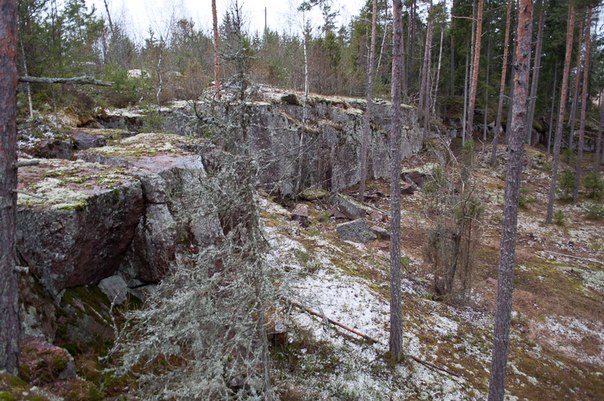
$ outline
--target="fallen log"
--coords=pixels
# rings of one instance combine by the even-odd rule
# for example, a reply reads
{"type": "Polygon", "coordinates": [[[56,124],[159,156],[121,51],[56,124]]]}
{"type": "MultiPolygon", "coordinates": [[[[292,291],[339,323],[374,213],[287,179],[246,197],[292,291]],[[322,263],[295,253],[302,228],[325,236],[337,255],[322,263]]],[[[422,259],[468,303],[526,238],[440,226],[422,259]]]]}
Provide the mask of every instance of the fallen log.
{"type": "MultiPolygon", "coordinates": [[[[372,343],[378,343],[384,345],[380,341],[347,326],[328,317],[323,314],[313,310],[295,301],[291,300],[285,300],[290,304],[310,314],[324,319],[330,323],[337,326],[362,338],[372,343]]],[[[407,355],[416,362],[421,364],[429,369],[436,370],[457,378],[461,378],[461,376],[446,369],[438,366],[412,355],[407,355]]]]}
{"type": "Polygon", "coordinates": [[[543,251],[543,252],[558,256],[565,257],[578,260],[587,262],[597,264],[604,266],[604,262],[599,261],[594,259],[585,258],[581,257],[557,252],[546,250],[543,251]]]}
{"type": "Polygon", "coordinates": [[[292,300],[287,300],[290,304],[310,314],[324,319],[330,323],[337,326],[358,336],[372,343],[379,343],[379,341],[369,336],[347,326],[328,317],[301,304],[297,302],[292,300]]]}
{"type": "Polygon", "coordinates": [[[68,78],[54,77],[43,77],[23,76],[18,77],[19,82],[28,83],[55,84],[74,84],[85,85],[108,86],[112,86],[114,83],[110,82],[98,80],[88,76],[72,77],[68,78]]]}

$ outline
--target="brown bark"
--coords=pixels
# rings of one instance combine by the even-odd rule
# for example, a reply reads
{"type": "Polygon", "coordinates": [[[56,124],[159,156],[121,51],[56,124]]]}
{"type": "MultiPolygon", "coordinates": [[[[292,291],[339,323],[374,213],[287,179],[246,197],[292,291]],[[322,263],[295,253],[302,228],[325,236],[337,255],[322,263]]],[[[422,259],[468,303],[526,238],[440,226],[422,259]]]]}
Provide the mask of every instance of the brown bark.
{"type": "Polygon", "coordinates": [[[582,49],[581,43],[584,33],[584,28],[583,21],[581,21],[580,24],[578,42],[577,59],[576,66],[575,81],[573,98],[571,106],[571,110],[570,114],[569,125],[568,148],[573,150],[574,146],[574,134],[576,119],[576,112],[578,105],[578,101],[580,88],[581,74],[581,69],[582,49]]]}
{"type": "Polygon", "coordinates": [[[517,62],[514,72],[515,92],[512,107],[513,111],[508,146],[509,159],[506,176],[506,185],[504,197],[504,212],[500,245],[500,251],[497,298],[492,356],[491,373],[488,401],[502,401],[504,397],[505,372],[507,363],[509,332],[512,304],[513,278],[513,271],[515,263],[515,252],[517,233],[517,220],[518,204],[522,167],[522,160],[524,144],[524,136],[528,127],[526,123],[526,102],[528,93],[529,67],[531,53],[532,9],[532,2],[528,0],[520,0],[518,10],[516,58],[517,62]]]}
{"type": "Polygon", "coordinates": [[[550,155],[551,151],[551,136],[553,127],[554,119],[555,102],[556,98],[557,78],[557,62],[554,66],[554,80],[552,90],[552,96],[551,94],[552,101],[550,109],[550,116],[548,132],[547,145],[547,154],[550,155]]]}
{"type": "Polygon", "coordinates": [[[569,14],[567,26],[565,59],[562,80],[558,117],[556,124],[556,129],[554,138],[554,142],[552,174],[549,193],[546,220],[546,224],[551,224],[553,217],[553,211],[556,192],[560,154],[562,127],[564,122],[565,106],[567,98],[568,84],[571,56],[572,52],[575,15],[575,10],[574,5],[571,1],[569,4],[569,14]]]}
{"type": "Polygon", "coordinates": [[[476,100],[476,95],[479,71],[481,46],[482,32],[482,25],[484,4],[484,0],[479,0],[476,24],[476,30],[474,43],[473,58],[471,70],[472,72],[470,85],[467,126],[467,132],[471,137],[473,134],[473,127],[474,115],[476,100]]]}
{"type": "Polygon", "coordinates": [[[213,37],[214,59],[214,78],[216,98],[220,100],[220,65],[218,48],[219,38],[218,25],[216,4],[216,0],[212,0],[211,6],[212,8],[213,30],[213,37]]]}
{"type": "Polygon", "coordinates": [[[365,189],[367,174],[367,169],[368,149],[371,138],[371,124],[373,100],[373,75],[375,52],[376,39],[377,7],[377,0],[373,0],[372,15],[372,25],[369,51],[367,69],[367,82],[366,105],[366,110],[364,115],[362,139],[361,141],[360,182],[358,197],[358,201],[364,202],[365,189]]]}
{"type": "Polygon", "coordinates": [[[0,371],[5,370],[11,374],[18,374],[20,325],[19,318],[18,283],[15,260],[16,252],[15,244],[16,238],[16,190],[17,186],[16,151],[16,104],[17,70],[16,61],[17,41],[16,37],[17,5],[17,0],[0,0],[0,371]]]}
{"type": "Polygon", "coordinates": [[[503,104],[505,96],[505,86],[506,80],[508,59],[510,30],[511,26],[511,12],[512,0],[508,0],[506,15],[506,23],[502,69],[500,83],[499,98],[496,118],[495,131],[492,147],[491,159],[490,162],[491,166],[495,166],[496,162],[498,140],[501,129],[501,123],[503,111],[503,104]]]}
{"type": "Polygon", "coordinates": [[[544,14],[544,9],[543,2],[539,0],[539,15],[537,24],[538,28],[537,39],[535,47],[533,72],[531,80],[531,86],[529,98],[528,124],[529,131],[527,137],[528,144],[532,145],[532,129],[537,96],[539,77],[541,65],[541,59],[543,36],[544,14]]]}
{"type": "Polygon", "coordinates": [[[398,361],[402,354],[402,326],[400,243],[400,221],[401,217],[400,204],[400,182],[402,113],[401,112],[401,88],[400,84],[402,77],[402,25],[401,17],[402,11],[402,0],[393,0],[393,50],[392,73],[392,96],[393,120],[391,136],[391,181],[390,185],[391,195],[391,230],[390,253],[390,327],[389,350],[393,361],[398,361]]]}
{"type": "Polygon", "coordinates": [[[586,114],[589,77],[589,69],[591,45],[591,30],[592,8],[589,6],[587,18],[585,37],[585,54],[584,58],[582,90],[580,123],[578,149],[576,161],[575,174],[575,184],[573,194],[573,200],[577,202],[579,191],[579,187],[581,182],[583,154],[585,125],[586,125],[586,114]]]}

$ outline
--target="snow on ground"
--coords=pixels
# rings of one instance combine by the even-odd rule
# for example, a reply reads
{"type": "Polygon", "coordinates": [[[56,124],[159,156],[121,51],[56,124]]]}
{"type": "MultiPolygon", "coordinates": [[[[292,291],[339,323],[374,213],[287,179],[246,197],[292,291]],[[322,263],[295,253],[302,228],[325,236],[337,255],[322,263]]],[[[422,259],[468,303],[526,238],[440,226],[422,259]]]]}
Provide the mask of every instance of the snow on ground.
{"type": "Polygon", "coordinates": [[[567,355],[577,360],[600,366],[604,366],[604,325],[600,322],[588,322],[569,317],[557,316],[558,317],[548,316],[543,323],[538,324],[539,329],[548,334],[547,341],[553,347],[560,350],[567,355]],[[587,348],[590,352],[585,352],[585,345],[588,341],[592,345],[587,348]]]}
{"type": "MultiPolygon", "coordinates": [[[[285,297],[301,304],[325,316],[375,339],[379,342],[372,344],[353,334],[329,324],[326,320],[297,309],[291,309],[289,326],[294,328],[290,333],[290,341],[296,341],[296,331],[310,333],[315,341],[327,344],[337,362],[335,367],[319,376],[299,378],[297,384],[319,392],[318,399],[333,400],[343,399],[366,400],[414,399],[427,400],[467,400],[480,399],[480,392],[472,387],[462,378],[453,377],[409,360],[392,371],[385,362],[384,355],[388,349],[389,303],[373,289],[369,281],[343,271],[332,262],[334,254],[346,254],[345,250],[325,239],[313,238],[313,246],[311,250],[303,244],[304,235],[300,233],[292,240],[290,222],[282,227],[264,227],[272,250],[267,261],[274,266],[280,266],[286,276],[282,290],[285,297]],[[282,234],[283,230],[288,230],[287,235],[282,234]]],[[[452,336],[458,332],[458,323],[434,310],[425,322],[438,336],[452,336]]],[[[423,355],[424,348],[414,330],[405,330],[404,335],[404,348],[407,353],[421,359],[433,360],[432,355],[423,355]]],[[[262,202],[265,210],[273,216],[287,217],[287,211],[269,202],[262,202]]],[[[316,357],[302,349],[303,364],[317,364],[316,357]]],[[[404,293],[415,293],[410,280],[405,280],[403,288],[404,293]]],[[[365,247],[354,246],[353,249],[361,253],[367,251],[365,247]]],[[[361,263],[350,254],[350,263],[361,263]]]]}

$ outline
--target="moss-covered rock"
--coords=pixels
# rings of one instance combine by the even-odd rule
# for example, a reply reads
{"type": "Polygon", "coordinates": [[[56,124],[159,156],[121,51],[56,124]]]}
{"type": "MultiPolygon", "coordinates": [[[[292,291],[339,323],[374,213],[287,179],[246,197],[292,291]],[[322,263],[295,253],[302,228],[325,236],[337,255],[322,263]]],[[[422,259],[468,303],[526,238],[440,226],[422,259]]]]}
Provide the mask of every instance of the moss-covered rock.
{"type": "Polygon", "coordinates": [[[65,288],[97,282],[115,271],[130,243],[143,210],[142,188],[139,179],[125,173],[123,169],[78,161],[74,162],[59,160],[40,160],[38,165],[20,168],[17,228],[17,245],[24,264],[28,265],[44,286],[54,296],[65,288]]]}
{"type": "Polygon", "coordinates": [[[22,378],[31,384],[36,386],[47,384],[62,379],[75,377],[75,367],[73,358],[65,349],[52,345],[41,338],[29,337],[24,340],[21,347],[20,363],[19,372],[22,378]]]}

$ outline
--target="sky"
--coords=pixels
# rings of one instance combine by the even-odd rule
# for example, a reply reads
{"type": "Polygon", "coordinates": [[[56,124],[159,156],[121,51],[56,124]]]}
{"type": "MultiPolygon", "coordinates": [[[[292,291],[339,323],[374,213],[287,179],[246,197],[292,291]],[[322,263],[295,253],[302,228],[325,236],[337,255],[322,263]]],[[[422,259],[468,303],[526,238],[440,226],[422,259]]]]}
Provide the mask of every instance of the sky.
{"type": "MultiPolygon", "coordinates": [[[[113,21],[122,21],[126,26],[128,30],[137,40],[141,40],[148,35],[149,26],[159,33],[166,30],[171,18],[191,18],[195,23],[197,27],[209,32],[212,26],[211,7],[211,0],[107,0],[113,21]]],[[[291,34],[299,32],[302,26],[302,19],[301,14],[295,11],[301,0],[238,0],[243,10],[244,18],[248,25],[248,29],[252,34],[256,31],[262,32],[264,28],[264,13],[266,7],[268,27],[273,30],[291,34]]],[[[366,0],[333,0],[333,9],[339,11],[338,24],[347,23],[353,15],[357,15],[366,0]]],[[[216,0],[219,22],[233,0],[216,0]]],[[[94,5],[97,10],[97,14],[106,17],[105,7],[102,0],[85,0],[88,6],[94,5]]],[[[313,26],[317,27],[322,24],[322,18],[319,10],[315,10],[309,17],[313,26]]]]}

